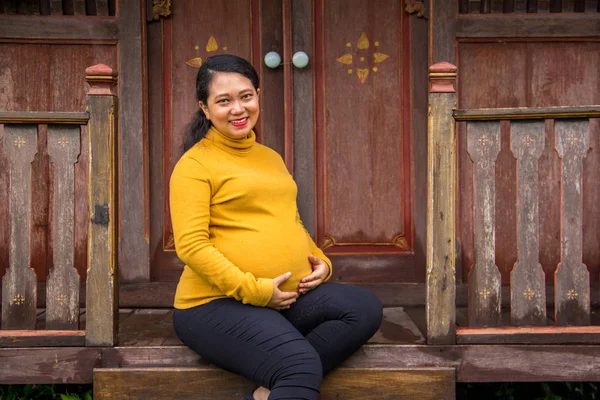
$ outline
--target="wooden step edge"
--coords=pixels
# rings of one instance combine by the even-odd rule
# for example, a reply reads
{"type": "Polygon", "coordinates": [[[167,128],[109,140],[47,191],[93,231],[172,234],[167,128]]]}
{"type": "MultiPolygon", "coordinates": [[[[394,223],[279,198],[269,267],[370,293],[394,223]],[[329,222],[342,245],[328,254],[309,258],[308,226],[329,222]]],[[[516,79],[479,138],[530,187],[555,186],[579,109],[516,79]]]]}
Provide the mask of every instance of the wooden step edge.
{"type": "Polygon", "coordinates": [[[0,330],[0,347],[52,347],[56,346],[61,347],[65,346],[76,347],[85,346],[85,330],[0,330]]]}
{"type": "Polygon", "coordinates": [[[457,344],[600,344],[600,326],[572,326],[562,327],[545,326],[541,327],[512,327],[490,328],[457,328],[457,344]]]}
{"type": "MultiPolygon", "coordinates": [[[[240,398],[256,385],[242,377],[215,367],[163,367],[152,368],[142,367],[140,368],[94,368],[94,400],[115,399],[141,399],[152,398],[156,400],[178,398],[211,399],[229,399],[240,398]]],[[[375,400],[388,399],[408,400],[417,398],[421,400],[455,400],[455,386],[456,372],[454,368],[422,367],[424,368],[338,368],[325,378],[322,385],[320,398],[324,400],[351,399],[375,400]]]]}

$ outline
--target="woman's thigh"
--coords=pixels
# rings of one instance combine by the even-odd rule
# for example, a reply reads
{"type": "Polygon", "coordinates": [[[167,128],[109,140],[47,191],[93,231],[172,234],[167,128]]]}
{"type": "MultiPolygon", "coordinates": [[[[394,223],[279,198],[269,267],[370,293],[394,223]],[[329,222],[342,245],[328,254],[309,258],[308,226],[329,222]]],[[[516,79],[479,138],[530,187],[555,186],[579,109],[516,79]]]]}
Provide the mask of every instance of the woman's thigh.
{"type": "Polygon", "coordinates": [[[370,292],[355,286],[343,284],[326,282],[303,295],[287,310],[282,313],[310,343],[319,353],[325,375],[342,362],[361,346],[375,333],[381,324],[382,316],[382,305],[378,298],[370,292]]]}
{"type": "Polygon", "coordinates": [[[293,362],[294,371],[300,374],[304,373],[320,377],[311,381],[319,381],[322,374],[319,357],[315,350],[293,325],[276,310],[243,304],[234,299],[219,299],[204,305],[185,310],[175,310],[174,317],[175,329],[182,342],[212,364],[251,379],[256,383],[269,388],[283,375],[289,373],[289,363],[293,362]]]}

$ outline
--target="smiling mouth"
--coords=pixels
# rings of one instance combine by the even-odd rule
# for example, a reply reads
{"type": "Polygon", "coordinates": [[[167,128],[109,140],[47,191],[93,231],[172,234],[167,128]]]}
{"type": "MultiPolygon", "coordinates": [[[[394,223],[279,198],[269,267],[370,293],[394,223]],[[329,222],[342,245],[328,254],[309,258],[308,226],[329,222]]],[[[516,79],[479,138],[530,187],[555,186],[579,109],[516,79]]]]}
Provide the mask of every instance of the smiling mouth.
{"type": "Polygon", "coordinates": [[[230,121],[230,122],[233,126],[240,127],[244,126],[246,125],[248,121],[248,117],[247,117],[239,119],[230,121]]]}

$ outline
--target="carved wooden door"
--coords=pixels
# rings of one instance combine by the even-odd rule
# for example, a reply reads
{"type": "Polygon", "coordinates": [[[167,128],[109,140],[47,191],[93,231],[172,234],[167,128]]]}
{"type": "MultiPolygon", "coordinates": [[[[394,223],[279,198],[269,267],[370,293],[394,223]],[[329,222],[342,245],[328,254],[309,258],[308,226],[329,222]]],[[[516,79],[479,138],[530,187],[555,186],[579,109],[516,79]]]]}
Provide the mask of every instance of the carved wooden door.
{"type": "MultiPolygon", "coordinates": [[[[168,178],[180,154],[184,127],[195,110],[194,79],[198,67],[206,57],[214,54],[233,53],[251,60],[261,75],[261,118],[257,127],[259,140],[282,154],[299,187],[298,205],[305,225],[322,248],[334,258],[335,280],[363,282],[424,281],[423,234],[416,242],[413,206],[414,178],[410,75],[410,25],[401,0],[225,0],[220,2],[198,0],[174,3],[171,17],[148,29],[150,110],[149,116],[151,163],[151,246],[153,250],[154,278],[176,281],[182,268],[174,253],[168,206],[168,178]],[[271,50],[280,53],[283,64],[273,69],[266,66],[262,57],[271,50]],[[307,53],[310,61],[306,68],[296,68],[291,62],[293,54],[300,51],[307,53]],[[152,80],[153,70],[161,80],[152,80]]],[[[425,165],[424,153],[419,155],[420,165],[425,165]]],[[[425,144],[424,132],[418,142],[425,144]]],[[[424,180],[416,185],[424,188],[424,180]]]]}

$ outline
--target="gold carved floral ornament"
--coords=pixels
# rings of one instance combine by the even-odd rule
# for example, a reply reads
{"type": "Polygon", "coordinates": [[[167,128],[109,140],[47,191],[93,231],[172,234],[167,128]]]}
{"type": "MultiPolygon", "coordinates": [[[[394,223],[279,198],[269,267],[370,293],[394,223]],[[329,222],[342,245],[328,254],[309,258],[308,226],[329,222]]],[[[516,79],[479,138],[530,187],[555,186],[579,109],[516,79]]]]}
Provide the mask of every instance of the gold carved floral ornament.
{"type": "Polygon", "coordinates": [[[407,0],[405,1],[406,5],[405,10],[409,13],[411,14],[416,13],[418,17],[422,18],[426,18],[424,14],[425,12],[425,6],[423,1],[415,0],[407,0]]]}
{"type": "MultiPolygon", "coordinates": [[[[362,85],[366,82],[370,72],[378,72],[379,69],[377,65],[387,60],[390,56],[384,53],[375,51],[369,54],[368,51],[371,46],[370,42],[365,32],[362,32],[356,45],[356,50],[352,53],[349,52],[336,59],[338,62],[347,66],[347,71],[349,75],[355,73],[362,85]]],[[[351,51],[352,43],[347,41],[346,46],[350,52],[351,51]]],[[[380,43],[377,41],[374,42],[374,47],[379,47],[380,43]]]]}
{"type": "Polygon", "coordinates": [[[167,17],[171,15],[171,0],[152,0],[152,8],[153,20],[157,20],[161,17],[167,17]]]}
{"type": "MultiPolygon", "coordinates": [[[[215,37],[212,34],[209,38],[205,47],[205,51],[208,53],[216,52],[219,51],[219,45],[215,37]]],[[[189,66],[195,68],[200,68],[203,62],[203,58],[199,56],[190,59],[184,62],[189,66]]],[[[199,51],[200,47],[199,45],[195,45],[194,48],[195,51],[199,51]]],[[[227,46],[221,48],[222,51],[227,51],[227,46]]]]}

